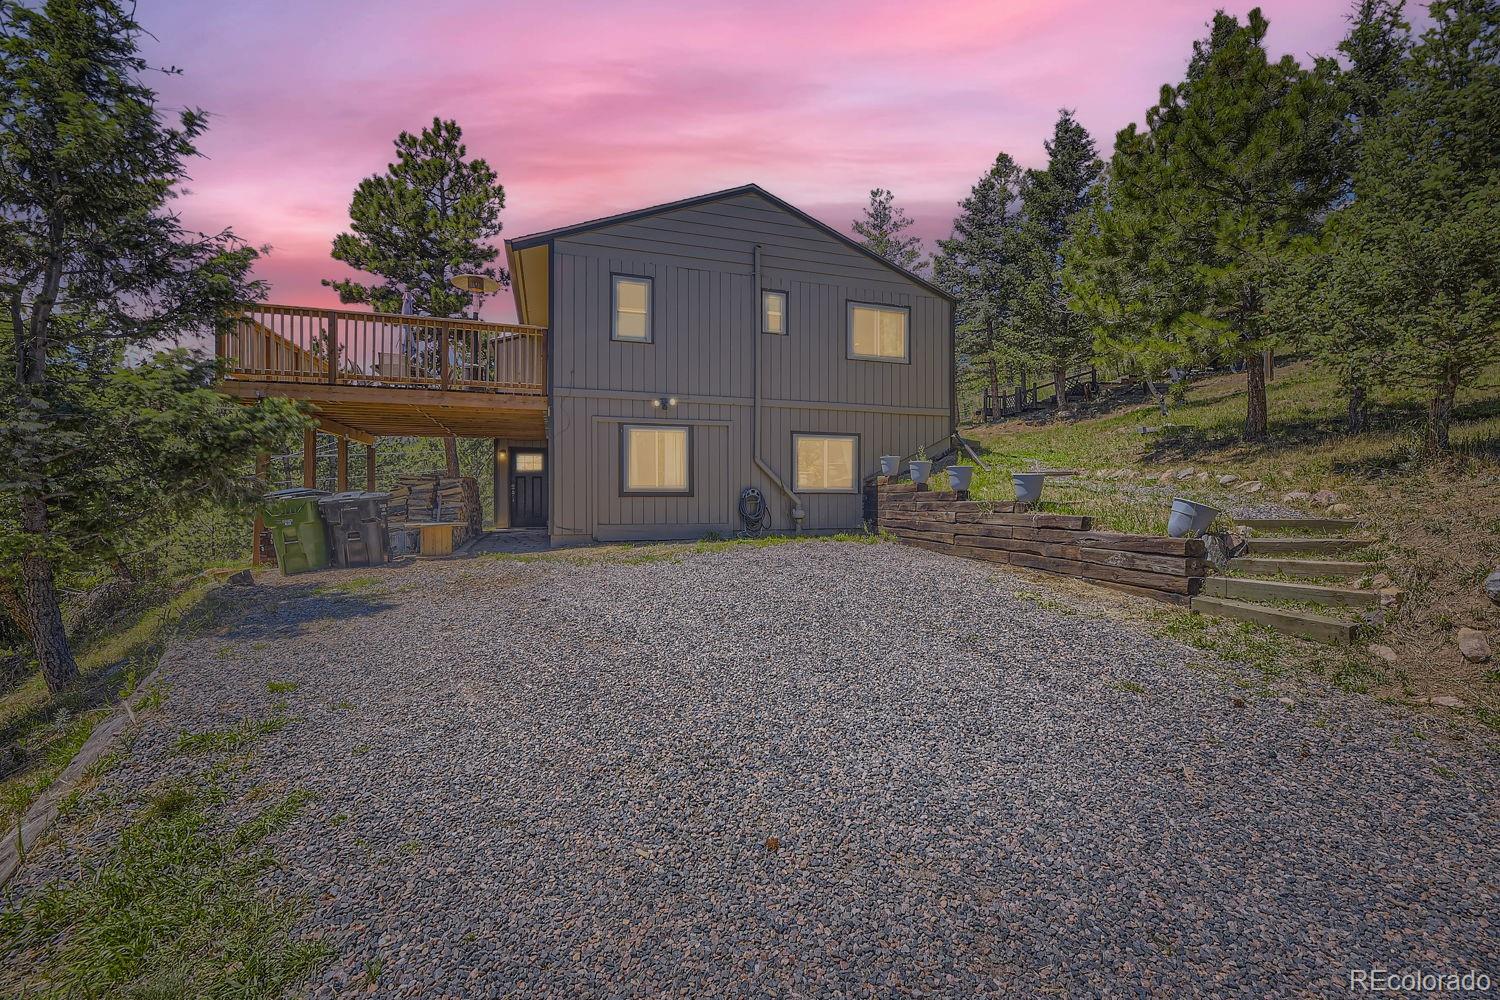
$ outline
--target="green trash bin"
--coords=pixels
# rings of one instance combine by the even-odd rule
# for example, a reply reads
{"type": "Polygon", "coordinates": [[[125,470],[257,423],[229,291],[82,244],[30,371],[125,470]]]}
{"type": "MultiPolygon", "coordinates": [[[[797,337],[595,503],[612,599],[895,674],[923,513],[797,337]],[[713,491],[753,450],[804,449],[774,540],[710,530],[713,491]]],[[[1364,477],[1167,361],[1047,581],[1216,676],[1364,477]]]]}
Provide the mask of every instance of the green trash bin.
{"type": "Polygon", "coordinates": [[[263,498],[263,514],[273,540],[279,566],[284,576],[328,568],[329,558],[326,528],[319,512],[318,501],[328,492],[302,487],[271,492],[263,498]]]}

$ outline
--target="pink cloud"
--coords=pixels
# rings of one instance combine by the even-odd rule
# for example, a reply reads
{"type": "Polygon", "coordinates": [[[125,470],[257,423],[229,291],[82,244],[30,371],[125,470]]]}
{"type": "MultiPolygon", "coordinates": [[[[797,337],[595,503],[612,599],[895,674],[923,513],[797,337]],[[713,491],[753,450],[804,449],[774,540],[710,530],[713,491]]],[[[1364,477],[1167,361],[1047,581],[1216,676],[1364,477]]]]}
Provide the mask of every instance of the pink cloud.
{"type": "MultiPolygon", "coordinates": [[[[505,235],[515,235],[752,181],[845,228],[872,186],[892,187],[926,239],[947,234],[954,205],[1001,149],[1034,166],[1060,106],[1072,107],[1105,151],[1120,127],[1141,117],[1162,83],[1177,79],[1216,4],[1173,0],[1124,4],[1100,0],[974,0],[921,6],[895,0],[743,3],[563,0],[547,4],[430,1],[415,9],[397,0],[205,4],[192,0],[141,0],[138,17],[155,36],[149,55],[186,71],[160,84],[165,102],[207,107],[215,116],[183,208],[188,221],[205,229],[231,225],[251,242],[275,247],[260,269],[277,301],[332,303],[317,279],[347,273],[327,257],[331,238],[346,226],[349,195],[362,177],[385,168],[396,132],[420,128],[436,114],[462,122],[471,154],[489,159],[506,186],[505,235]]],[[[1272,23],[1271,47],[1301,55],[1330,52],[1344,30],[1344,1],[1262,3],[1272,23]]],[[[502,296],[485,307],[494,319],[509,316],[502,296]]]]}

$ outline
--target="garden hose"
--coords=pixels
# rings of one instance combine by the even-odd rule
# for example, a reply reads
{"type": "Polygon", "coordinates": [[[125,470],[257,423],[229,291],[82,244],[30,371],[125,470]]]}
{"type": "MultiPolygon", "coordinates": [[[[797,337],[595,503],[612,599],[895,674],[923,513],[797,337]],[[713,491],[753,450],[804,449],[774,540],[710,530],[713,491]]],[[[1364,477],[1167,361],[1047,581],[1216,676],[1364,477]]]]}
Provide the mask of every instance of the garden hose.
{"type": "Polygon", "coordinates": [[[740,535],[752,537],[763,534],[767,527],[768,513],[763,493],[756,487],[747,487],[741,492],[738,502],[738,510],[743,526],[740,535]]]}

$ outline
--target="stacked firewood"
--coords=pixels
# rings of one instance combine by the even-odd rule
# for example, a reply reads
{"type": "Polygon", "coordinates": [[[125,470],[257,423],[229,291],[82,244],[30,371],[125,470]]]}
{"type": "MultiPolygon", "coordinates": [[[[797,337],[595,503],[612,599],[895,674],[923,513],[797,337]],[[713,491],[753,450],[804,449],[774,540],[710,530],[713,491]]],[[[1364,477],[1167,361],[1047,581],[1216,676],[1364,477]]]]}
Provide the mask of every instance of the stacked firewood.
{"type": "Polygon", "coordinates": [[[482,531],[483,511],[479,487],[475,479],[468,477],[451,477],[440,471],[399,477],[391,492],[392,498],[389,507],[389,518],[392,523],[420,522],[425,521],[456,522],[466,526],[465,537],[482,531]]]}

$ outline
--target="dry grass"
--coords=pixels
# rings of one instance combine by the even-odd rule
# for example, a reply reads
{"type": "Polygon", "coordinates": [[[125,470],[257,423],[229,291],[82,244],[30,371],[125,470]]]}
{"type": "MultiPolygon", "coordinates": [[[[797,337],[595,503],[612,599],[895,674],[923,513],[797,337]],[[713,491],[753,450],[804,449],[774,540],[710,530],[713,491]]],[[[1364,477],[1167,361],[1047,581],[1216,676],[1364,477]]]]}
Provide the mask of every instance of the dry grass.
{"type": "Polygon", "coordinates": [[[100,637],[77,654],[81,681],[71,689],[52,696],[38,672],[0,696],[0,809],[0,830],[6,827],[41,795],[72,759],[97,724],[107,717],[116,701],[135,692],[137,684],[151,673],[169,641],[183,630],[193,627],[205,610],[204,599],[212,589],[208,582],[198,582],[150,607],[123,628],[100,637]]]}
{"type": "Polygon", "coordinates": [[[1500,561],[1500,370],[1491,370],[1481,386],[1460,396],[1451,457],[1430,461],[1421,458],[1422,408],[1415,398],[1378,398],[1372,430],[1354,438],[1341,432],[1342,402],[1326,374],[1306,363],[1282,368],[1270,388],[1271,436],[1265,443],[1246,444],[1240,438],[1244,396],[1240,377],[1211,378],[1193,386],[1164,422],[1154,406],[1143,403],[1110,409],[1107,401],[1092,415],[1014,421],[967,430],[990,469],[975,476],[977,496],[1011,497],[1010,472],[1041,466],[1085,471],[1134,469],[1137,480],[1087,478],[1048,482],[1046,509],[1092,514],[1102,526],[1153,533],[1164,531],[1169,493],[1176,492],[1219,506],[1277,501],[1284,492],[1330,490],[1351,506],[1375,544],[1368,552],[1407,594],[1405,605],[1363,638],[1394,647],[1400,660],[1394,670],[1357,651],[1356,662],[1329,667],[1327,655],[1298,641],[1277,652],[1327,676],[1331,670],[1362,678],[1354,687],[1394,700],[1413,703],[1438,694],[1457,695],[1485,725],[1500,730],[1500,663],[1470,664],[1459,655],[1453,636],[1459,626],[1479,628],[1500,649],[1500,609],[1485,599],[1479,584],[1500,561]],[[1250,495],[1214,484],[1212,477],[1225,473],[1266,483],[1262,493],[1250,495]],[[1208,484],[1193,477],[1164,490],[1155,481],[1164,472],[1188,467],[1210,474],[1208,484]]]}

